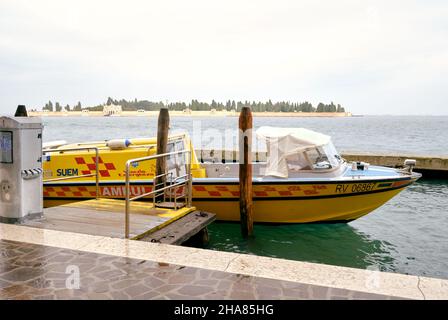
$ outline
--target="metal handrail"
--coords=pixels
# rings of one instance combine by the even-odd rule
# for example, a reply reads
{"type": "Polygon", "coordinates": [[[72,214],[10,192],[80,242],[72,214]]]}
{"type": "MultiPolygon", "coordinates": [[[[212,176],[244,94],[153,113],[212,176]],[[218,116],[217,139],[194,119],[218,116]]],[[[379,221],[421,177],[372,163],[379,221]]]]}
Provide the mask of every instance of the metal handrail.
{"type": "Polygon", "coordinates": [[[95,169],[96,173],[94,174],[88,174],[66,177],[58,178],[43,180],[43,182],[49,182],[65,180],[81,178],[86,177],[90,177],[95,176],[96,178],[96,199],[98,199],[100,195],[99,182],[99,151],[98,147],[78,147],[78,148],[56,149],[46,149],[42,150],[43,155],[44,154],[49,153],[56,153],[54,152],[62,153],[68,151],[92,150],[95,150],[95,169]]]}
{"type": "Polygon", "coordinates": [[[187,207],[191,207],[192,199],[192,188],[191,165],[191,150],[183,150],[161,154],[127,160],[125,167],[125,231],[125,238],[129,240],[130,226],[130,201],[136,200],[153,194],[153,204],[155,204],[155,197],[157,193],[179,187],[181,185],[187,185],[187,207]],[[166,180],[162,183],[156,184],[156,179],[173,173],[166,172],[153,177],[153,187],[152,191],[136,196],[131,198],[130,187],[130,166],[134,163],[138,163],[165,157],[173,156],[179,154],[189,154],[185,162],[185,167],[186,173],[184,176],[186,177],[185,181],[179,182],[173,184],[172,182],[177,180],[170,181],[170,185],[166,186],[166,180]],[[158,189],[155,187],[163,184],[163,187],[158,189]]]}

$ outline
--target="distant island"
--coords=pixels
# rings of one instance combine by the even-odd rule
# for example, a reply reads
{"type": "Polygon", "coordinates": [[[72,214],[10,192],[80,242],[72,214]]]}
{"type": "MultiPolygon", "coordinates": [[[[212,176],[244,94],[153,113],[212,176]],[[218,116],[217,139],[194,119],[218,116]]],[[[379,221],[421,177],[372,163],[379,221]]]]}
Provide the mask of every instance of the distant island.
{"type": "Polygon", "coordinates": [[[128,101],[124,99],[118,100],[109,97],[105,103],[99,105],[87,107],[83,107],[80,101],[75,106],[66,105],[64,106],[58,102],[49,101],[42,107],[42,111],[32,110],[31,113],[35,115],[62,116],[66,116],[70,115],[75,116],[79,115],[88,116],[120,116],[149,115],[163,108],[167,107],[173,115],[236,115],[240,111],[242,107],[249,106],[256,116],[309,116],[313,117],[332,116],[351,116],[351,112],[346,112],[344,107],[339,104],[330,103],[326,104],[321,102],[315,107],[309,102],[297,102],[283,101],[274,103],[270,100],[264,102],[256,101],[242,101],[228,100],[224,103],[213,100],[211,103],[205,102],[201,102],[195,99],[188,103],[182,102],[156,102],[145,100],[136,100],[128,101]]]}

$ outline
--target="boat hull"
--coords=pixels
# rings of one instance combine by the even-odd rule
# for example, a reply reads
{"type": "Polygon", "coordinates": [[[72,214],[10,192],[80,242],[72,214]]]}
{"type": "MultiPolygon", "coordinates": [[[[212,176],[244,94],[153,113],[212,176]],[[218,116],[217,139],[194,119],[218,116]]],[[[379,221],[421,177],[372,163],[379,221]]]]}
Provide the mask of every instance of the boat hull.
{"type": "MultiPolygon", "coordinates": [[[[301,223],[324,222],[348,222],[356,219],[376,209],[395,196],[416,180],[411,177],[376,181],[353,181],[318,183],[289,182],[281,183],[254,183],[253,187],[254,207],[254,221],[264,223],[301,223]]],[[[236,182],[230,183],[206,182],[207,178],[193,183],[193,205],[198,209],[215,213],[218,220],[239,221],[239,186],[236,182]]],[[[95,197],[95,184],[46,184],[44,188],[44,205],[48,207],[64,203],[83,200],[95,197]]],[[[125,189],[123,184],[107,183],[100,186],[101,197],[124,199],[125,189]]],[[[153,184],[143,183],[133,183],[130,190],[133,197],[151,191],[153,184]]],[[[152,201],[151,196],[142,200],[152,201]]]]}
{"type": "MultiPolygon", "coordinates": [[[[259,200],[254,200],[254,221],[264,223],[301,223],[324,222],[349,222],[359,218],[373,211],[398,194],[403,189],[398,189],[380,193],[373,194],[321,199],[295,200],[271,200],[267,201],[259,200]]],[[[239,221],[240,217],[239,212],[239,201],[222,201],[218,200],[210,201],[205,201],[193,201],[193,205],[200,210],[208,211],[216,213],[219,220],[232,221],[239,221]]]]}

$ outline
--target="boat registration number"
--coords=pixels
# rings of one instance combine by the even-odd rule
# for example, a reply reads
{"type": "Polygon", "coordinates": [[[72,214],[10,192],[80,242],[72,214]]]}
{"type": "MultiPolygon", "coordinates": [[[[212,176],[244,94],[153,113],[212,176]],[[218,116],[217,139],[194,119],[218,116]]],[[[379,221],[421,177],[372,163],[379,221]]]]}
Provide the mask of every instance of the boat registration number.
{"type": "Polygon", "coordinates": [[[354,192],[352,193],[360,192],[364,192],[373,190],[375,184],[373,183],[357,183],[355,184],[348,185],[340,184],[336,185],[336,192],[339,193],[354,192]]]}

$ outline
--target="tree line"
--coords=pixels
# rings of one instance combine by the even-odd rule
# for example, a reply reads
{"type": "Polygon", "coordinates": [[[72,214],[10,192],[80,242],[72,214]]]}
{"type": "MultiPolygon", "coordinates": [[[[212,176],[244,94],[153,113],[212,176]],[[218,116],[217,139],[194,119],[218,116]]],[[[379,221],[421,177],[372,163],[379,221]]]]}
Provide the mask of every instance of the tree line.
{"type": "Polygon", "coordinates": [[[63,110],[68,111],[80,111],[83,109],[81,103],[82,102],[79,102],[71,108],[69,104],[67,104],[64,106],[62,106],[59,102],[55,102],[53,106],[53,104],[52,101],[48,101],[42,108],[43,112],[45,110],[51,111],[62,112],[63,110]]]}
{"type": "Polygon", "coordinates": [[[157,111],[166,106],[169,110],[178,111],[188,110],[195,111],[230,111],[234,110],[240,112],[241,108],[246,106],[250,107],[253,112],[345,112],[345,108],[338,104],[331,103],[327,104],[321,102],[315,107],[309,102],[288,102],[290,101],[273,102],[269,100],[265,102],[228,100],[224,103],[213,100],[211,103],[205,102],[201,102],[195,99],[191,100],[189,103],[181,102],[173,102],[169,103],[160,101],[156,102],[145,100],[139,100],[135,99],[130,101],[124,99],[118,100],[109,97],[105,103],[96,106],[83,108],[80,102],[71,108],[69,105],[63,106],[58,102],[54,104],[50,101],[46,103],[42,110],[61,112],[64,108],[67,111],[80,111],[84,109],[92,111],[102,111],[105,105],[120,105],[123,111],[135,111],[139,110],[152,111],[157,111]]]}

